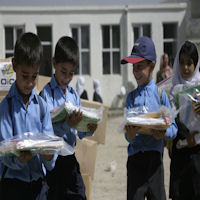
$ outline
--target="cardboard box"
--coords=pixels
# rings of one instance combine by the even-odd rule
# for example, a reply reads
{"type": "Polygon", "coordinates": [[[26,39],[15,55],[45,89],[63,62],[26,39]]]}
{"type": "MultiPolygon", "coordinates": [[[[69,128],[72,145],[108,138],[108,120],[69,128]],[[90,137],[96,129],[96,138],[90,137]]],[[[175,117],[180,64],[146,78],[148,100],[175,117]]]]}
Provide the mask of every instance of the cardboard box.
{"type": "Polygon", "coordinates": [[[51,78],[51,77],[39,75],[37,80],[36,87],[36,91],[38,95],[40,92],[47,83],[50,82],[51,78]]]}
{"type": "Polygon", "coordinates": [[[106,135],[106,131],[107,119],[109,107],[105,105],[98,102],[90,101],[81,99],[81,102],[82,106],[86,107],[99,109],[102,105],[104,107],[103,116],[102,122],[99,125],[98,123],[98,127],[93,136],[87,137],[87,139],[96,141],[99,144],[105,144],[106,135]]]}
{"type": "Polygon", "coordinates": [[[85,186],[85,191],[87,199],[87,200],[91,200],[91,196],[92,186],[92,180],[90,175],[83,173],[82,172],[82,176],[85,186]]]}
{"type": "Polygon", "coordinates": [[[95,141],[89,140],[85,138],[84,138],[81,140],[77,138],[77,143],[75,149],[75,151],[76,157],[80,165],[80,169],[81,173],[90,175],[93,181],[95,169],[96,158],[97,152],[97,142],[95,141]]]}

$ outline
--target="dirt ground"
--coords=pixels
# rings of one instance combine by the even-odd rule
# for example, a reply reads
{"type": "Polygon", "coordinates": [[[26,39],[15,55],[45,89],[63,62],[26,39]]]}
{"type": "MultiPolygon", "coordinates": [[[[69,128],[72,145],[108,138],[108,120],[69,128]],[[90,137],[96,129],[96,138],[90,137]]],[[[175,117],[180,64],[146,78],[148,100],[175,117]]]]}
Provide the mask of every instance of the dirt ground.
{"type": "MultiPolygon", "coordinates": [[[[123,116],[121,115],[119,116],[113,116],[108,118],[107,126],[106,139],[106,143],[103,145],[99,145],[97,154],[96,163],[95,174],[92,187],[92,195],[91,193],[92,200],[126,200],[126,172],[127,150],[127,146],[128,144],[124,138],[124,134],[120,134],[117,129],[120,123],[121,124],[123,120],[123,116]],[[114,160],[112,169],[109,164],[114,160]]],[[[170,160],[165,149],[164,156],[165,178],[165,184],[167,200],[168,200],[169,176],[169,170],[170,160]]]]}

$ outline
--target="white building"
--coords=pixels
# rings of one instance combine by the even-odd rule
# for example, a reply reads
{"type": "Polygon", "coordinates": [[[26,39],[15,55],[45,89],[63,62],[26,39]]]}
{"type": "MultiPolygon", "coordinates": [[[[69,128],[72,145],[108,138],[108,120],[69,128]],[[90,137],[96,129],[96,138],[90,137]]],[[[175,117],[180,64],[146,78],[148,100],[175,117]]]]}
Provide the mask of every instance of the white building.
{"type": "MultiPolygon", "coordinates": [[[[76,39],[80,49],[80,64],[78,73],[84,76],[86,80],[85,87],[89,94],[89,99],[92,100],[93,90],[92,79],[96,78],[100,80],[102,88],[102,95],[104,103],[111,106],[117,95],[120,94],[120,89],[123,84],[129,90],[127,85],[131,81],[136,87],[136,83],[133,77],[131,65],[120,65],[120,59],[130,54],[134,42],[139,36],[146,35],[152,38],[155,43],[157,54],[157,63],[154,78],[159,67],[160,57],[164,50],[170,55],[171,65],[178,47],[186,38],[185,29],[185,19],[187,8],[187,2],[174,2],[170,1],[162,2],[162,0],[95,0],[36,0],[32,1],[28,0],[0,0],[0,58],[12,56],[15,42],[18,36],[23,32],[33,32],[39,35],[44,48],[44,60],[41,69],[41,74],[51,76],[52,72],[51,65],[51,57],[53,56],[56,43],[61,36],[66,35],[71,36],[76,39]]],[[[71,84],[75,87],[77,74],[71,84]]]]}

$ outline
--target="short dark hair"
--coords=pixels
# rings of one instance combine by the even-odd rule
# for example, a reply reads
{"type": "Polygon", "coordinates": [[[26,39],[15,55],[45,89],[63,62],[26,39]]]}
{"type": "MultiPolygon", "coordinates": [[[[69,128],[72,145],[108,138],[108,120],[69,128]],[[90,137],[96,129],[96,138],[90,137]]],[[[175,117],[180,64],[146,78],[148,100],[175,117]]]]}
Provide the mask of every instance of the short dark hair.
{"type": "Polygon", "coordinates": [[[79,52],[78,47],[75,41],[75,40],[70,37],[66,36],[62,36],[58,41],[55,48],[55,53],[54,58],[57,64],[58,63],[67,62],[71,63],[76,66],[78,66],[79,62],[79,52]]]}
{"type": "Polygon", "coordinates": [[[193,61],[194,63],[195,68],[198,62],[199,56],[198,57],[198,52],[197,48],[195,44],[189,41],[184,41],[186,42],[182,45],[179,55],[179,59],[180,61],[180,56],[181,54],[185,54],[190,57],[193,61]]]}
{"type": "Polygon", "coordinates": [[[36,34],[29,32],[22,34],[16,42],[14,52],[14,60],[16,65],[23,64],[29,65],[30,66],[36,64],[40,64],[43,54],[43,50],[40,39],[39,38],[36,34]]]}

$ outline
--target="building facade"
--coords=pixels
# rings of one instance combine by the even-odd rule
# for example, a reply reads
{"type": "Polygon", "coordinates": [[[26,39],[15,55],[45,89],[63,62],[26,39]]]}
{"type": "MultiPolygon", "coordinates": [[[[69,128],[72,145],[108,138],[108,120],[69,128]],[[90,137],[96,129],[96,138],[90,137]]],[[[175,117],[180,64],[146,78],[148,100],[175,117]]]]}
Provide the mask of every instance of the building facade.
{"type": "Polygon", "coordinates": [[[154,79],[156,76],[156,72],[159,68],[160,58],[163,52],[167,52],[170,57],[171,66],[178,47],[186,38],[185,29],[186,27],[185,18],[188,6],[186,2],[177,2],[155,3],[149,4],[147,1],[142,4],[134,4],[134,1],[124,1],[124,5],[111,3],[108,0],[106,5],[90,4],[89,0],[87,5],[69,5],[64,4],[52,5],[45,4],[37,5],[12,5],[0,4],[0,58],[9,57],[13,55],[15,41],[22,32],[34,32],[40,37],[44,50],[44,57],[40,72],[41,75],[51,76],[53,72],[51,61],[54,51],[56,43],[61,36],[66,35],[71,36],[76,40],[80,50],[80,61],[78,70],[72,82],[74,89],[78,75],[84,76],[86,81],[85,87],[89,94],[89,99],[92,100],[93,92],[93,79],[99,79],[102,90],[102,97],[105,104],[109,106],[117,107],[118,105],[112,102],[119,96],[121,87],[124,86],[129,91],[131,85],[136,87],[136,83],[133,77],[131,65],[120,65],[120,59],[130,54],[134,42],[139,36],[146,35],[152,38],[155,43],[157,54],[157,62],[154,74],[154,79]]]}

